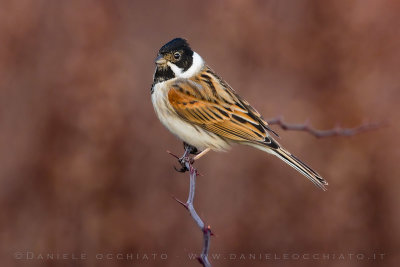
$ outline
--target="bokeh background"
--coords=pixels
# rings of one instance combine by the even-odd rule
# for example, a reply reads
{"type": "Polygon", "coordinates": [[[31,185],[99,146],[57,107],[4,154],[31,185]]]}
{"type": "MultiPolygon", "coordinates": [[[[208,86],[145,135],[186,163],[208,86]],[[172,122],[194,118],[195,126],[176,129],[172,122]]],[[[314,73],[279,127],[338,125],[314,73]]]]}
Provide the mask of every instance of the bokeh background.
{"type": "Polygon", "coordinates": [[[400,2],[395,0],[321,1],[304,0],[298,1],[102,1],[0,0],[0,259],[3,266],[199,266],[196,260],[189,260],[188,254],[201,252],[202,235],[188,214],[171,196],[186,200],[188,189],[188,175],[175,172],[172,167],[177,162],[165,152],[183,153],[182,144],[163,127],[155,116],[150,99],[155,54],[164,43],[175,37],[186,37],[193,48],[238,92],[268,118],[283,115],[288,122],[302,122],[308,118],[316,128],[330,129],[339,122],[348,128],[366,121],[389,121],[389,126],[352,137],[315,138],[304,132],[286,132],[276,127],[286,148],[313,167],[329,181],[329,191],[323,192],[314,187],[309,181],[274,157],[248,147],[235,147],[228,153],[211,153],[196,163],[203,176],[198,179],[195,207],[217,235],[212,238],[211,253],[221,253],[221,259],[210,259],[215,266],[398,266],[400,243],[399,103],[400,99],[400,2]],[[284,254],[319,253],[320,260],[276,260],[284,254]],[[271,260],[250,260],[248,254],[272,254],[271,260]],[[345,255],[345,259],[321,259],[323,253],[345,255]],[[66,259],[46,260],[46,254],[66,254],[66,259]],[[350,258],[349,253],[363,253],[365,260],[350,258]],[[112,259],[96,259],[96,255],[111,253],[112,259]],[[371,260],[373,253],[384,253],[384,259],[371,260]],[[87,259],[76,259],[83,252],[87,259]],[[167,254],[167,260],[161,259],[161,253],[167,254]],[[115,259],[120,252],[125,259],[115,259]],[[133,261],[126,257],[133,253],[133,261]]]}

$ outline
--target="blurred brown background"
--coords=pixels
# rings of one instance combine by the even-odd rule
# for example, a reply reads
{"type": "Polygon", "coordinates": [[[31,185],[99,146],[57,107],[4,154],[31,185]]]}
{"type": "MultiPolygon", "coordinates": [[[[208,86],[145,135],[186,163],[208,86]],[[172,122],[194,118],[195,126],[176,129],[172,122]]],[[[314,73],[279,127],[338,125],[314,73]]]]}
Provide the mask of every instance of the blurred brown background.
{"type": "Polygon", "coordinates": [[[217,234],[212,240],[211,253],[223,253],[219,260],[210,259],[216,266],[397,266],[400,246],[399,180],[399,136],[400,2],[395,0],[381,1],[238,1],[100,1],[0,0],[0,258],[2,266],[197,266],[197,261],[188,259],[188,253],[200,253],[202,242],[201,233],[186,211],[172,199],[171,195],[186,199],[188,188],[188,175],[175,172],[172,167],[177,162],[164,151],[183,152],[181,142],[164,129],[154,114],[150,94],[155,56],[161,45],[175,37],[185,37],[212,67],[267,118],[284,115],[288,122],[302,122],[309,117],[314,126],[323,129],[333,128],[338,121],[349,128],[365,121],[390,121],[390,126],[356,136],[317,139],[306,133],[284,131],[274,127],[282,136],[281,143],[319,172],[329,181],[329,190],[323,193],[302,176],[276,158],[248,147],[235,147],[228,153],[211,153],[195,164],[205,176],[198,179],[195,205],[199,213],[217,234]],[[273,255],[315,253],[346,254],[345,259],[287,260],[249,260],[249,253],[273,255]],[[383,260],[359,260],[348,257],[348,253],[361,253],[367,258],[376,253],[385,253],[383,260]],[[38,254],[67,253],[66,259],[41,260],[38,254]],[[112,260],[97,260],[95,255],[111,253],[112,260]],[[71,259],[85,253],[87,259],[71,259]],[[124,259],[116,259],[117,253],[123,253],[124,259]],[[161,259],[160,253],[167,253],[167,260],[161,259]],[[16,259],[18,252],[23,253],[22,260],[16,259]],[[132,252],[134,260],[126,259],[132,252]],[[246,259],[238,259],[243,252],[246,259]]]}

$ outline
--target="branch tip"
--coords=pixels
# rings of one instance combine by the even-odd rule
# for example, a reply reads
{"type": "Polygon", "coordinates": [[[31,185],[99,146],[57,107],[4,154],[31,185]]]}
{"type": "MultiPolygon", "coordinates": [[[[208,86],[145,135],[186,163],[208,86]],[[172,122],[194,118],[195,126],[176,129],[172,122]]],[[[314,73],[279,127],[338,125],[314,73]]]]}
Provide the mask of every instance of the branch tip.
{"type": "Polygon", "coordinates": [[[284,122],[282,114],[280,116],[271,119],[267,121],[269,125],[278,125],[284,130],[289,130],[304,131],[309,133],[317,138],[336,136],[352,136],[364,132],[381,128],[381,127],[389,125],[387,122],[379,122],[373,123],[367,122],[370,120],[365,120],[362,124],[353,128],[342,128],[338,122],[333,129],[327,130],[318,130],[311,126],[309,118],[302,124],[289,124],[284,122]]]}

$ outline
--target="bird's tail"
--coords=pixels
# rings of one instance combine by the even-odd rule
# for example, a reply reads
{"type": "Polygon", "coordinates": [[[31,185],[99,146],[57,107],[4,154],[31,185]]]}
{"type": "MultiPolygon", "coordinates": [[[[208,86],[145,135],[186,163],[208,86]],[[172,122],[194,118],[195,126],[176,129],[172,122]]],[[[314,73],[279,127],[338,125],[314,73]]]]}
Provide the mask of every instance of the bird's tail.
{"type": "Polygon", "coordinates": [[[326,190],[325,185],[328,185],[327,181],[322,178],[318,173],[313,170],[300,160],[289,152],[280,146],[276,141],[271,138],[266,137],[266,142],[255,144],[257,145],[251,144],[259,149],[274,155],[281,159],[289,165],[298,171],[305,176],[315,185],[325,191],[326,190]]]}

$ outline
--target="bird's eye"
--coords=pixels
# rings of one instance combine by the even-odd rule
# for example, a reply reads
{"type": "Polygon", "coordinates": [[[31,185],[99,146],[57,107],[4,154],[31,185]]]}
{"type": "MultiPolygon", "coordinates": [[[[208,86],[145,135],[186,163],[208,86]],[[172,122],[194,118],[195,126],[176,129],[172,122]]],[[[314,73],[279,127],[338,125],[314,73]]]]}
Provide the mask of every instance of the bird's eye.
{"type": "Polygon", "coordinates": [[[174,58],[177,60],[180,59],[181,55],[179,52],[175,52],[174,54],[174,58]]]}

